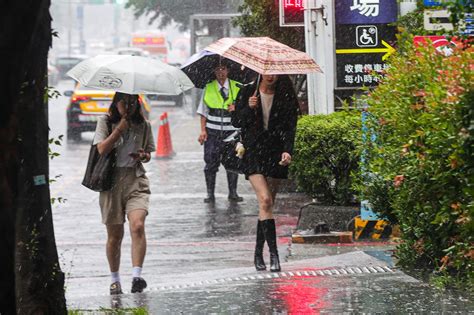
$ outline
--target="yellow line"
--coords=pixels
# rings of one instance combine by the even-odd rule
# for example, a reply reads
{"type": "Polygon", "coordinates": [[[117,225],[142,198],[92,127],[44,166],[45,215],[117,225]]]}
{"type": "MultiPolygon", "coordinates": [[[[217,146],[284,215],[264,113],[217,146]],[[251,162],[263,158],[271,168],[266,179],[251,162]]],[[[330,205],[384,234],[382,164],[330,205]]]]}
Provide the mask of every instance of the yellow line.
{"type": "Polygon", "coordinates": [[[362,48],[360,49],[338,49],[337,48],[336,53],[343,54],[350,54],[369,53],[385,53],[389,51],[389,49],[385,48],[362,48]]]}
{"type": "Polygon", "coordinates": [[[347,49],[336,49],[336,54],[351,54],[370,53],[384,53],[386,54],[382,57],[382,61],[383,60],[387,59],[390,55],[394,53],[396,50],[386,42],[383,39],[381,42],[383,46],[387,47],[385,48],[367,48],[347,49]]]}

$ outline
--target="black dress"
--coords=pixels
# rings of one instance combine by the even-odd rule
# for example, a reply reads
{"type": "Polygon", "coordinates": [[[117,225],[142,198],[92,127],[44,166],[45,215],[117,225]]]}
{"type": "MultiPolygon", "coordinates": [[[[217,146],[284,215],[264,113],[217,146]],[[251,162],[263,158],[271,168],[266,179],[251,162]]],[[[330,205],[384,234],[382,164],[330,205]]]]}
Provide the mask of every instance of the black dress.
{"type": "Polygon", "coordinates": [[[294,142],[298,111],[298,102],[291,82],[287,76],[280,76],[276,84],[276,86],[268,122],[268,129],[264,130],[262,107],[259,101],[256,109],[251,109],[248,105],[248,100],[254,93],[256,88],[256,84],[246,86],[241,89],[236,102],[236,109],[232,114],[232,125],[241,129],[242,139],[243,144],[246,150],[243,159],[243,172],[247,178],[253,174],[261,174],[267,177],[286,179],[288,176],[288,166],[283,166],[279,165],[282,153],[285,152],[292,154],[294,142]]]}

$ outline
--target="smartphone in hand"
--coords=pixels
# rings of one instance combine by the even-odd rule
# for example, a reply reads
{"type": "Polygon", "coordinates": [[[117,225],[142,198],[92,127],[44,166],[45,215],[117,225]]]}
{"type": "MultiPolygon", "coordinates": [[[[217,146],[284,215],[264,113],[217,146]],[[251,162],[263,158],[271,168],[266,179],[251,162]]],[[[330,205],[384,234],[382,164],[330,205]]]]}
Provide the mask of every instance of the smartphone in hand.
{"type": "Polygon", "coordinates": [[[140,152],[131,152],[130,151],[129,156],[136,160],[140,158],[140,152]]]}

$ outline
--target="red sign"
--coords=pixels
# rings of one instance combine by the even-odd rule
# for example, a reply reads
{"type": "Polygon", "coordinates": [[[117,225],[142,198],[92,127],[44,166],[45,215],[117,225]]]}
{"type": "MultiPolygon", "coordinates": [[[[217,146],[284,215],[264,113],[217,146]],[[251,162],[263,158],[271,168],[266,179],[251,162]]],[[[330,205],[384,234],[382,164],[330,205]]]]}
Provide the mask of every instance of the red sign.
{"type": "Polygon", "coordinates": [[[304,26],[304,9],[303,0],[280,0],[280,26],[304,26]]]}
{"type": "Polygon", "coordinates": [[[283,5],[285,10],[289,10],[293,9],[298,10],[304,10],[303,4],[303,0],[283,0],[283,5]]]}
{"type": "Polygon", "coordinates": [[[463,43],[453,38],[449,41],[445,36],[414,36],[413,40],[416,46],[425,45],[429,43],[440,53],[444,54],[445,56],[449,56],[453,53],[453,48],[462,47],[463,43]]]}

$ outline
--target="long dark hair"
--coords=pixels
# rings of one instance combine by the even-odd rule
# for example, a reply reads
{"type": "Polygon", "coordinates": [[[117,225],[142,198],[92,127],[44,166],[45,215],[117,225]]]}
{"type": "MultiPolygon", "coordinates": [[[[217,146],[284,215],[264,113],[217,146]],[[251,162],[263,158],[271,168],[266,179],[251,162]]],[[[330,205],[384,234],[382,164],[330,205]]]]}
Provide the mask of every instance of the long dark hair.
{"type": "MultiPolygon", "coordinates": [[[[293,83],[288,75],[284,74],[280,74],[282,75],[277,75],[277,80],[275,84],[275,94],[279,96],[277,97],[281,97],[283,96],[288,99],[295,98],[296,98],[296,94],[295,90],[293,86],[293,83]]],[[[259,88],[262,78],[259,79],[257,78],[250,87],[251,87],[253,93],[256,89],[258,89],[259,88]],[[257,86],[257,82],[258,80],[258,84],[257,86]]],[[[257,90],[257,95],[259,95],[261,91],[257,90]]]]}
{"type": "Polygon", "coordinates": [[[121,117],[117,107],[118,102],[125,99],[126,97],[130,97],[130,105],[136,107],[136,109],[129,119],[132,123],[137,124],[142,124],[145,120],[142,109],[141,103],[138,95],[134,94],[128,94],[120,92],[116,92],[113,98],[112,103],[109,108],[109,121],[112,123],[117,123],[120,121],[121,117]]]}

